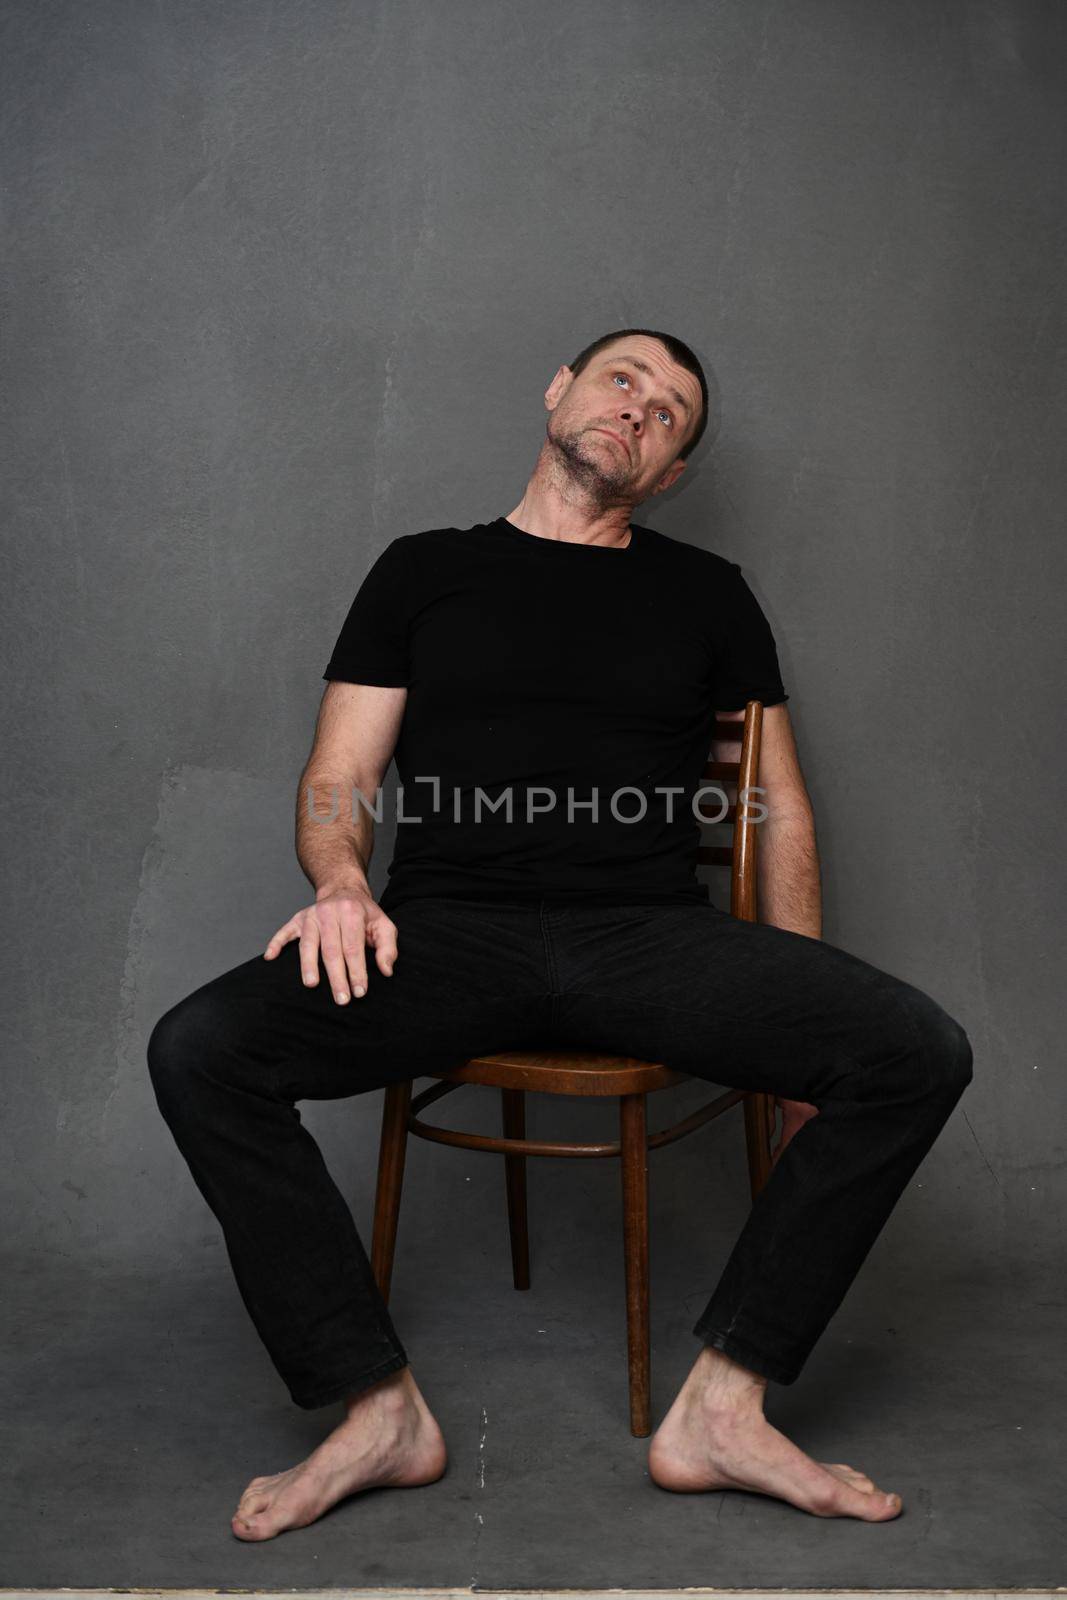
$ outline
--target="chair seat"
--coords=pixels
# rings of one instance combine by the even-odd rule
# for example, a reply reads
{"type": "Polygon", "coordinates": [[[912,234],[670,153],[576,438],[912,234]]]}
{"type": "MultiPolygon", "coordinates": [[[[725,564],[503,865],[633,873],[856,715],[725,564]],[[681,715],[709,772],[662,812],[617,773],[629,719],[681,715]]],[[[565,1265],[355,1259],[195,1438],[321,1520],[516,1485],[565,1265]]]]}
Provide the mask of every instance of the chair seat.
{"type": "Polygon", "coordinates": [[[457,1083],[476,1083],[495,1087],[569,1096],[613,1096],[649,1093],[687,1081],[687,1075],[658,1064],[624,1056],[562,1049],[549,1049],[540,1051],[503,1051],[472,1058],[458,1067],[427,1075],[457,1083]]]}

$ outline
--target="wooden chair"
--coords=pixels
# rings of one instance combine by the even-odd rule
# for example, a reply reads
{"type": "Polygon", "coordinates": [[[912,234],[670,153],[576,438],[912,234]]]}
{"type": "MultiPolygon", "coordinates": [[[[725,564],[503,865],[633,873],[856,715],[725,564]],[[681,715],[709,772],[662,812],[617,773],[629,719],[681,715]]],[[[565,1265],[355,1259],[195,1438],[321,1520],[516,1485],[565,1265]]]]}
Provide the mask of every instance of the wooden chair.
{"type": "MultiPolygon", "coordinates": [[[[621,1158],[631,1434],[641,1438],[651,1433],[650,1408],[649,1265],[647,1154],[683,1137],[740,1103],[743,1107],[751,1196],[754,1201],[770,1174],[775,1105],[773,1095],[729,1089],[678,1122],[650,1135],[647,1130],[647,1095],[691,1080],[691,1076],[652,1062],[610,1055],[556,1049],[541,1051],[505,1051],[474,1058],[444,1073],[426,1074],[440,1080],[413,1098],[410,1080],[385,1089],[372,1243],[372,1270],[384,1299],[389,1296],[408,1134],[460,1148],[503,1154],[514,1287],[530,1288],[526,1176],[526,1157],[621,1158]],[[525,1093],[619,1098],[619,1140],[578,1144],[525,1138],[525,1093]],[[495,1138],[424,1124],[417,1113],[466,1083],[500,1089],[503,1137],[495,1138]]],[[[733,824],[732,845],[700,845],[697,862],[731,866],[731,914],[747,921],[757,921],[756,826],[750,809],[759,797],[739,809],[736,792],[758,784],[763,703],[749,701],[743,723],[716,720],[715,737],[735,741],[742,730],[739,761],[707,763],[704,779],[736,787],[722,824],[733,824]]]]}

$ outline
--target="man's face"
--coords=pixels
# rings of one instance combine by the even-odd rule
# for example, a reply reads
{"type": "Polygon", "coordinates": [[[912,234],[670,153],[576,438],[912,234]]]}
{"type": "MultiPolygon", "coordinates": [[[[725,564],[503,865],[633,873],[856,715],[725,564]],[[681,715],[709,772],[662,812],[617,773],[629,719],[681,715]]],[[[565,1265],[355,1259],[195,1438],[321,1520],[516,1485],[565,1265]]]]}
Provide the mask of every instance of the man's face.
{"type": "Polygon", "coordinates": [[[567,366],[560,368],[544,398],[550,412],[546,432],[567,472],[600,504],[617,503],[620,499],[635,504],[669,487],[686,467],[676,457],[698,423],[702,400],[697,376],[672,361],[658,340],[639,335],[623,338],[599,351],[576,377],[567,366]]]}

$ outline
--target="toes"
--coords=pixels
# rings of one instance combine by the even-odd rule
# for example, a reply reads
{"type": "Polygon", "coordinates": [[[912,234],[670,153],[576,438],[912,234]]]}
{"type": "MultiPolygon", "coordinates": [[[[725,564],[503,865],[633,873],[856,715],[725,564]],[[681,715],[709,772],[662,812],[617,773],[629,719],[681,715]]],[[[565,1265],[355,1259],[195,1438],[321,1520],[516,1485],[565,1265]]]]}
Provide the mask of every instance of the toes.
{"type": "Polygon", "coordinates": [[[890,1520],[900,1514],[902,1503],[899,1495],[874,1490],[865,1492],[856,1513],[862,1519],[875,1521],[890,1520]]]}
{"type": "Polygon", "coordinates": [[[270,1496],[262,1491],[254,1491],[250,1489],[243,1495],[237,1509],[237,1514],[243,1517],[252,1516],[267,1509],[270,1503],[270,1496]]]}
{"type": "Polygon", "coordinates": [[[873,1481],[866,1474],[843,1463],[821,1463],[825,1468],[843,1481],[865,1492],[872,1492],[875,1487],[873,1481]]]}
{"type": "Polygon", "coordinates": [[[237,1536],[247,1540],[257,1540],[270,1536],[270,1531],[265,1525],[261,1525],[254,1516],[235,1515],[231,1520],[232,1530],[237,1536]]]}
{"type": "Polygon", "coordinates": [[[270,1504],[269,1495],[247,1489],[231,1519],[231,1528],[238,1535],[244,1537],[263,1537],[265,1523],[263,1516],[270,1504]]]}
{"type": "Polygon", "coordinates": [[[843,1463],[820,1463],[844,1487],[845,1493],[820,1497],[819,1504],[814,1508],[817,1514],[826,1516],[853,1515],[864,1520],[877,1521],[888,1520],[900,1514],[903,1505],[899,1495],[878,1490],[870,1478],[843,1463]]]}

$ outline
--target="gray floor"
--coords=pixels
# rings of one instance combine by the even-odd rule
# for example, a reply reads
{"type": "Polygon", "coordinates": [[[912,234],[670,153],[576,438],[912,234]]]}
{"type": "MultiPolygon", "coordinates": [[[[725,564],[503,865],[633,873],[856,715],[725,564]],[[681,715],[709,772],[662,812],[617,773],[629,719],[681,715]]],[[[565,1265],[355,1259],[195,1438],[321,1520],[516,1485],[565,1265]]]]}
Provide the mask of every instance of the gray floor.
{"type": "MultiPolygon", "coordinates": [[[[1063,1429],[1063,1295],[1045,1281],[963,1277],[906,1283],[885,1254],[871,1257],[796,1386],[770,1388],[769,1416],[817,1458],[850,1461],[903,1495],[906,1512],[892,1525],[819,1520],[762,1497],[748,1494],[676,1496],[658,1489],[646,1474],[647,1443],[628,1434],[620,1263],[610,1261],[578,1275],[553,1271],[550,1241],[534,1244],[534,1288],[520,1295],[510,1288],[505,1260],[464,1259],[398,1270],[392,1304],[416,1374],[450,1444],[450,1468],[438,1483],[415,1490],[373,1490],[346,1501],[313,1526],[253,1547],[234,1539],[227,1520],[247,1480],[302,1459],[341,1416],[340,1406],[304,1413],[292,1405],[249,1322],[219,1249],[195,1273],[160,1267],[105,1271],[65,1259],[7,1260],[8,1376],[1,1584],[11,1587],[85,1587],[821,1588],[1013,1588],[1061,1585],[1067,1577],[1063,1429]]],[[[699,1348],[689,1329],[703,1301],[663,1248],[653,1266],[653,1421],[661,1418],[699,1348]]]]}

